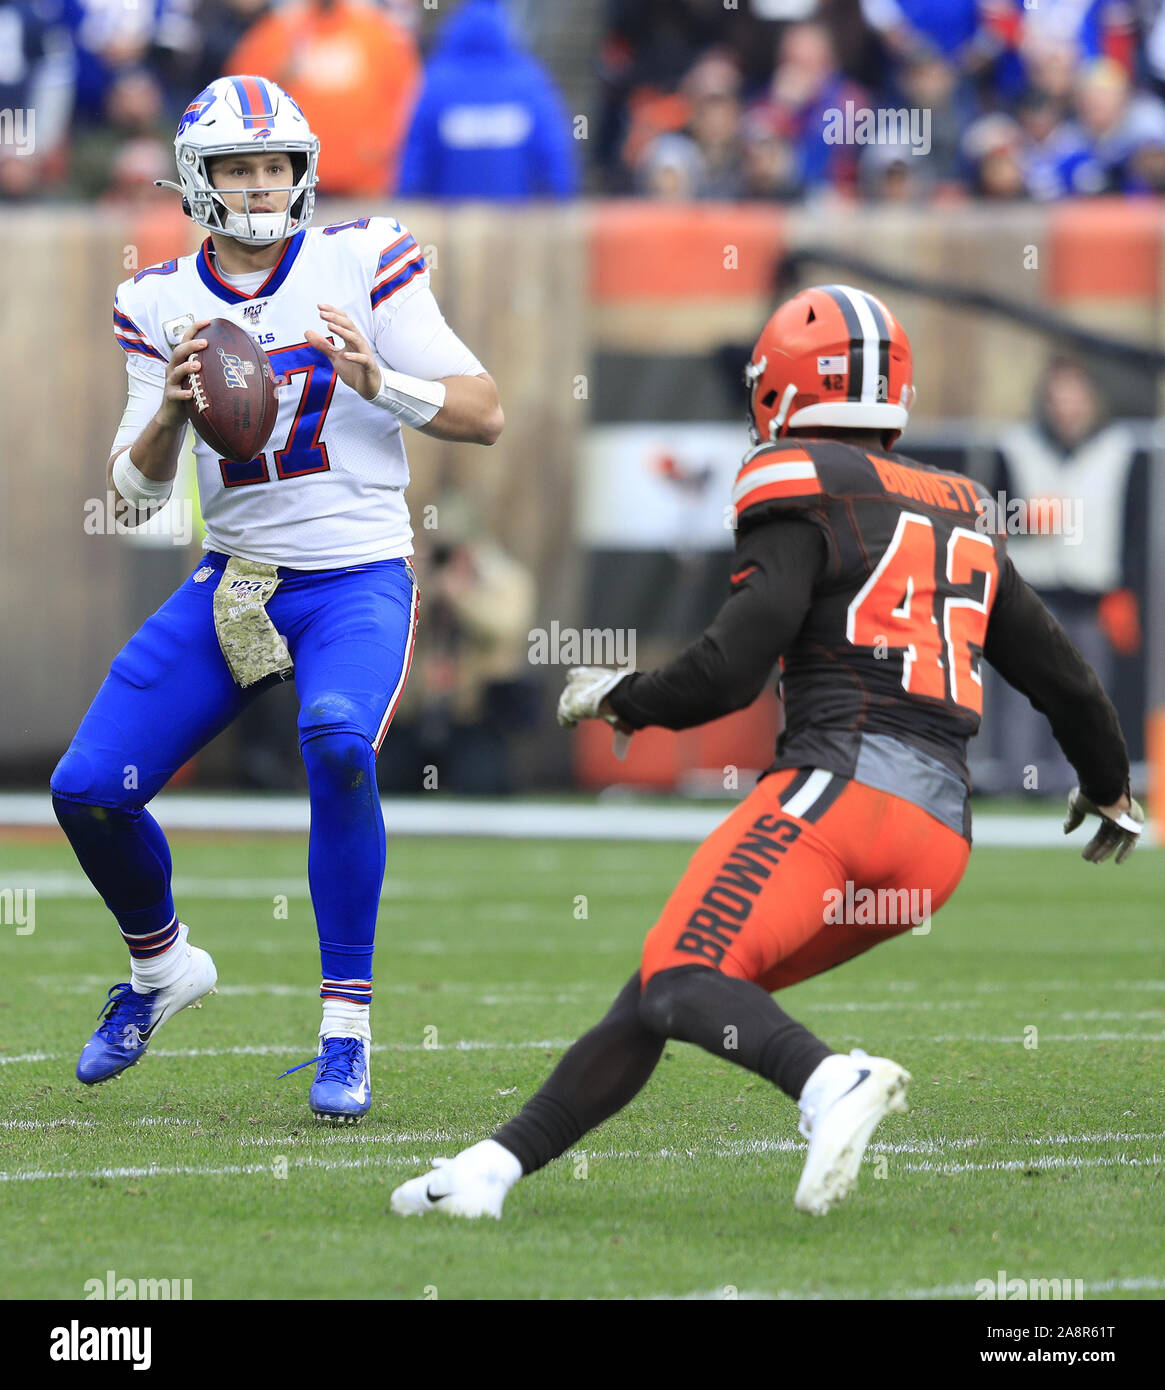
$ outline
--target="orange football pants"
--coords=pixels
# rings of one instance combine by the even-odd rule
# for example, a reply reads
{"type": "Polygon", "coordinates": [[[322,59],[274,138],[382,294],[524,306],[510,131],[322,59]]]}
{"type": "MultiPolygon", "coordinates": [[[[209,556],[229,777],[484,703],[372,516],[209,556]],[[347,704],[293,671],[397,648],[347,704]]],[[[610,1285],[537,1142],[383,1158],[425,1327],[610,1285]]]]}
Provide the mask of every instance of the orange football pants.
{"type": "Polygon", "coordinates": [[[640,977],[643,984],[661,970],[699,964],[758,984],[770,992],[815,976],[904,931],[929,931],[929,916],[952,895],[964,871],[971,849],[965,838],[910,801],[828,773],[808,769],[783,771],[768,775],[699,848],[645,941],[640,977]]]}

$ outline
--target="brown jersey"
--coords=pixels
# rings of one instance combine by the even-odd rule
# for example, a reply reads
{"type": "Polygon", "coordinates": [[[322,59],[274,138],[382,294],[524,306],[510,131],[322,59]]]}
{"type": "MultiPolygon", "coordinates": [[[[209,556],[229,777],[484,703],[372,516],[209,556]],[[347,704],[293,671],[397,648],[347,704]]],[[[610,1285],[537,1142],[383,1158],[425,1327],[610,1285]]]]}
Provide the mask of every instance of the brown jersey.
{"type": "Polygon", "coordinates": [[[922,806],[946,824],[969,835],[967,741],[981,721],[983,657],[1045,713],[1088,794],[1110,805],[1128,780],[1127,755],[1114,710],[1087,664],[1011,564],[1002,537],[991,532],[980,504],[988,490],[963,475],[933,468],[897,454],[830,441],[796,439],[760,447],[745,458],[733,491],[738,533],[732,596],[703,636],[661,671],[627,677],[608,697],[613,710],[631,726],[689,727],[741,707],[755,698],[779,656],[786,721],[771,768],[813,769],[898,794],[922,806]]]}
{"type": "Polygon", "coordinates": [[[961,474],[942,472],[896,454],[873,453],[839,442],[808,442],[760,449],[745,459],[732,496],[741,531],[775,516],[799,516],[818,528],[826,544],[826,563],[799,634],[784,654],[782,682],[787,717],[775,767],[815,766],[857,776],[865,739],[878,734],[910,746],[966,782],[965,741],[978,730],[982,709],[981,657],[1005,555],[1002,540],[989,533],[981,518],[986,489],[961,474]]]}

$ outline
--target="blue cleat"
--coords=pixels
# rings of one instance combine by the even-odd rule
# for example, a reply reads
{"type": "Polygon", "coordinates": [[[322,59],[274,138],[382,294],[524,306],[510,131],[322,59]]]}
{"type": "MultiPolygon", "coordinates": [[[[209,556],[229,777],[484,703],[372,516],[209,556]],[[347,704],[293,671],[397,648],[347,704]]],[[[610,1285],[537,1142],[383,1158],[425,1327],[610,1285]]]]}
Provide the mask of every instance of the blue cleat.
{"type": "Polygon", "coordinates": [[[314,1062],[318,1063],[316,1075],[308,1094],[311,1111],[325,1121],[337,1123],[356,1123],[370,1110],[371,1094],[367,1041],[354,1037],[331,1037],[321,1040],[321,1055],[282,1074],[286,1076],[314,1062]]]}
{"type": "Polygon", "coordinates": [[[195,947],[188,947],[190,958],[186,973],[173,985],[145,994],[137,993],[127,981],[110,988],[102,1014],[102,1022],[83,1048],[76,1069],[77,1080],[92,1085],[111,1079],[138,1062],[159,1028],[180,1009],[198,1006],[203,995],[214,992],[218,974],[209,953],[195,947]]]}

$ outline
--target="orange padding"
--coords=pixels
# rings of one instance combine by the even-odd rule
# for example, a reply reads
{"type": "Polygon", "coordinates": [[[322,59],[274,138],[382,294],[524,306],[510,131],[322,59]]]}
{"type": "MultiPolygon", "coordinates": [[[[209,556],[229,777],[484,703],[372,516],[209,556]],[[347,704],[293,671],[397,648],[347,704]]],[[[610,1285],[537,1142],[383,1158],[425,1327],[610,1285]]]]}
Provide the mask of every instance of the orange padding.
{"type": "Polygon", "coordinates": [[[1145,727],[1145,743],[1148,766],[1148,815],[1159,832],[1165,831],[1165,706],[1147,712],[1145,727]]]}
{"type": "Polygon", "coordinates": [[[575,733],[575,765],[578,785],[595,790],[618,784],[661,790],[673,790],[694,773],[708,774],[709,783],[724,778],[726,769],[738,769],[738,785],[725,787],[725,795],[748,791],[747,769],[757,770],[771,763],[781,712],[774,695],[768,693],[747,709],[700,727],[678,732],[653,727],[634,734],[626,759],[621,762],[612,755],[612,730],[602,721],[586,720],[575,733]]]}
{"type": "Polygon", "coordinates": [[[704,203],[689,205],[621,200],[597,204],[590,243],[591,295],[601,301],[711,297],[727,298],[772,294],[774,269],[784,244],[784,217],[780,210],[768,206],[704,203]]]}
{"type": "Polygon", "coordinates": [[[160,262],[185,255],[195,250],[206,233],[182,213],[177,198],[173,202],[150,206],[132,216],[130,230],[132,258],[127,247],[127,260],[132,262],[124,265],[123,274],[129,275],[160,262]]]}
{"type": "Polygon", "coordinates": [[[1122,198],[1104,198],[1058,204],[1049,211],[1050,253],[1048,260],[1047,295],[1054,300],[1082,298],[1153,299],[1159,294],[1162,250],[1162,209],[1159,201],[1122,198]]]}

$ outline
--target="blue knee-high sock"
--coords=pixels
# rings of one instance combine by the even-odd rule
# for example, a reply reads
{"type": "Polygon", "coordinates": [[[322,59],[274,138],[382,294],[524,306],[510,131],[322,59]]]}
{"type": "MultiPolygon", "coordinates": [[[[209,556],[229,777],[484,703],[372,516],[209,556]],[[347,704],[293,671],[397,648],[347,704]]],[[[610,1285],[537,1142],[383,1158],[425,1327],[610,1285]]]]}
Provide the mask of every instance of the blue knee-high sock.
{"type": "Polygon", "coordinates": [[[53,796],[53,806],[58,820],[86,874],[118,922],[132,954],[145,960],[168,948],[177,937],[178,927],[171,887],[172,862],[169,847],[160,826],[145,809],[118,810],[53,796]]]}
{"type": "Polygon", "coordinates": [[[385,833],[376,780],[375,753],[365,736],[347,732],[330,732],[309,739],[301,748],[307,772],[311,811],[308,865],[309,885],[318,928],[323,979],[322,998],[345,998],[360,1004],[370,1002],[375,930],[386,857],[385,833]]]}

